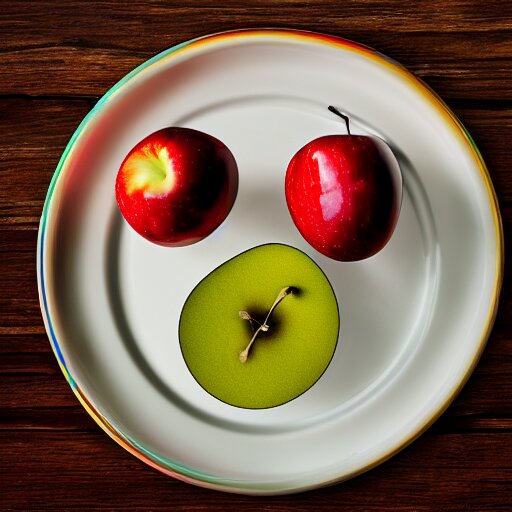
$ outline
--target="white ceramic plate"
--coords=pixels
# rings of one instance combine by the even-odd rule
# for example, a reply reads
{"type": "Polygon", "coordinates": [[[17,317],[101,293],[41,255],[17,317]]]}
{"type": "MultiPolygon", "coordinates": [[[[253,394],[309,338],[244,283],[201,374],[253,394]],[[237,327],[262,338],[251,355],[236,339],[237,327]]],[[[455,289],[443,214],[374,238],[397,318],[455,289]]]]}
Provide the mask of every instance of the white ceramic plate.
{"type": "Polygon", "coordinates": [[[502,231],[496,199],[484,163],[464,128],[435,94],[402,67],[368,48],[337,38],[303,32],[262,30],[225,33],[195,40],[170,49],[140,66],[107,93],[77,129],[62,157],[49,190],[41,222],[38,252],[38,275],[42,310],[51,343],[65,374],[82,403],[101,426],[128,450],[161,471],[198,485],[234,492],[272,494],[298,491],[346,479],[390,457],[428,427],[450,403],[475,366],[493,323],[502,277],[502,231]],[[282,242],[303,250],[319,264],[334,287],[340,307],[341,333],[333,361],[318,383],[298,399],[272,410],[244,410],[226,405],[206,393],[189,373],[180,352],[177,331],[180,309],[193,287],[213,269],[240,252],[265,242],[282,242]],[[402,165],[405,189],[401,215],[393,239],[381,253],[360,263],[338,263],[321,256],[302,239],[291,221],[284,197],[284,175],[289,158],[306,142],[321,135],[344,132],[341,121],[326,110],[330,103],[351,115],[353,132],[377,134],[389,143],[402,165]],[[218,137],[233,151],[239,165],[240,187],[235,206],[225,223],[212,235],[196,245],[177,249],[159,248],[136,235],[121,218],[115,202],[114,181],[121,161],[134,144],[153,131],[171,125],[193,127],[218,137]]]}

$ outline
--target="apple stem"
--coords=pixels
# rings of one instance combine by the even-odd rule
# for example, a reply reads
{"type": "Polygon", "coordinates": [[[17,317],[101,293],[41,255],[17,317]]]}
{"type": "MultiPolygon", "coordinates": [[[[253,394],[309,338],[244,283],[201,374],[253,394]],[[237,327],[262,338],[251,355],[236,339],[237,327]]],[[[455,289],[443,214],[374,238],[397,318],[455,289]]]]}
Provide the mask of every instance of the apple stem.
{"type": "Polygon", "coordinates": [[[331,112],[337,115],[342,118],[345,122],[348,134],[349,135],[351,135],[349,124],[350,120],[348,116],[339,111],[338,109],[333,106],[329,106],[328,109],[331,112]]]}
{"type": "Polygon", "coordinates": [[[250,315],[247,311],[239,311],[239,315],[241,319],[248,320],[250,324],[253,334],[255,330],[254,325],[254,322],[260,326],[261,326],[261,323],[250,315]]]}
{"type": "Polygon", "coordinates": [[[252,322],[256,322],[259,326],[257,330],[254,333],[249,343],[245,349],[241,352],[239,356],[240,362],[245,363],[248,358],[250,350],[260,332],[267,332],[270,328],[267,323],[269,320],[271,315],[275,309],[284,298],[288,295],[292,293],[293,287],[288,286],[282,289],[279,293],[269,311],[267,314],[263,324],[259,323],[258,321],[251,317],[251,315],[245,311],[240,311],[239,314],[240,318],[250,321],[252,326],[252,322]]]}

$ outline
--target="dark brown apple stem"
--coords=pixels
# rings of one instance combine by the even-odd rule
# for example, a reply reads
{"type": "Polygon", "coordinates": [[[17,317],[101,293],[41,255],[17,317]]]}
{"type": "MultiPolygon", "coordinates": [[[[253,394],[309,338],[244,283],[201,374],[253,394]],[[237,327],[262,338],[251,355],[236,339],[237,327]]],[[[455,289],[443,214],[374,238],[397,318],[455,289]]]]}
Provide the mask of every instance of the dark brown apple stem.
{"type": "Polygon", "coordinates": [[[333,106],[329,106],[328,109],[331,112],[337,115],[342,118],[345,122],[348,134],[349,135],[351,135],[349,124],[350,120],[348,116],[340,112],[338,109],[333,106]]]}
{"type": "Polygon", "coordinates": [[[259,323],[258,321],[251,317],[249,313],[245,311],[240,311],[239,314],[240,318],[250,321],[252,326],[252,322],[256,322],[259,326],[257,330],[254,333],[249,343],[245,349],[241,352],[239,356],[240,362],[245,363],[249,355],[250,350],[260,332],[267,332],[270,328],[267,323],[269,320],[271,315],[275,309],[284,298],[288,295],[292,293],[293,287],[288,286],[282,289],[279,293],[269,311],[267,314],[263,324],[259,323]]]}

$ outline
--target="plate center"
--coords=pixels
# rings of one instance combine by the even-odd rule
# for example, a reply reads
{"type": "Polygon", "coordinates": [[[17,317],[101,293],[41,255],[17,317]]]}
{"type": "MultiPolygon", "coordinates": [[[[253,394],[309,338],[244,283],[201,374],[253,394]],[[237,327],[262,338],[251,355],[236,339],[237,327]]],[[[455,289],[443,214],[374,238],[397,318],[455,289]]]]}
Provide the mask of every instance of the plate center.
{"type": "MultiPolygon", "coordinates": [[[[405,191],[399,223],[390,243],[376,256],[358,263],[339,263],[322,256],[306,243],[295,228],[287,209],[284,192],[284,178],[288,161],[298,149],[310,140],[322,135],[343,132],[343,126],[320,104],[299,99],[266,96],[252,97],[215,104],[181,120],[178,124],[200,130],[218,137],[231,149],[239,165],[240,187],[235,206],[225,223],[210,237],[189,247],[171,249],[155,246],[142,239],[123,222],[115,209],[111,240],[111,257],[116,261],[106,267],[119,276],[111,282],[110,296],[116,304],[117,323],[122,325],[122,336],[127,349],[149,381],[169,399],[211,420],[235,429],[282,430],[298,428],[326,420],[329,416],[347,413],[384,387],[400,370],[420,343],[428,325],[437,276],[434,247],[435,233],[427,199],[414,169],[396,150],[404,176],[405,191]],[[340,311],[340,336],[337,350],[329,367],[320,380],[305,394],[282,406],[267,410],[243,410],[224,404],[204,391],[189,373],[179,348],[178,323],[182,307],[191,290],[211,271],[229,259],[250,248],[270,242],[277,242],[297,247],[314,259],[327,276],[336,294],[340,311]]],[[[351,126],[354,133],[368,133],[369,129],[354,119],[351,126]]]]}

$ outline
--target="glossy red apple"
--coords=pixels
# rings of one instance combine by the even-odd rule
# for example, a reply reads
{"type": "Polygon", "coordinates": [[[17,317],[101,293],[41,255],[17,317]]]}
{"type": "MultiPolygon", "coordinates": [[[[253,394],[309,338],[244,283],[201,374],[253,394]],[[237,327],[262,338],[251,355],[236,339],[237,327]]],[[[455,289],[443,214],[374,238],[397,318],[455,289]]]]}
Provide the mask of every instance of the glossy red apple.
{"type": "Polygon", "coordinates": [[[402,195],[402,178],[399,166],[390,148],[381,140],[375,137],[350,134],[348,118],[333,107],[328,109],[345,119],[348,134],[323,136],[308,143],[293,156],[287,168],[285,186],[287,204],[294,223],[304,238],[319,252],[337,261],[356,261],[370,257],[382,249],[390,239],[398,219],[402,195]]]}
{"type": "Polygon", "coordinates": [[[116,182],[116,197],[121,213],[134,230],[150,241],[165,246],[184,246],[197,242],[212,233],[225,219],[233,206],[238,191],[238,171],[234,157],[225,144],[208,134],[188,128],[170,127],[155,132],[141,141],[128,153],[118,172],[116,182]]]}

